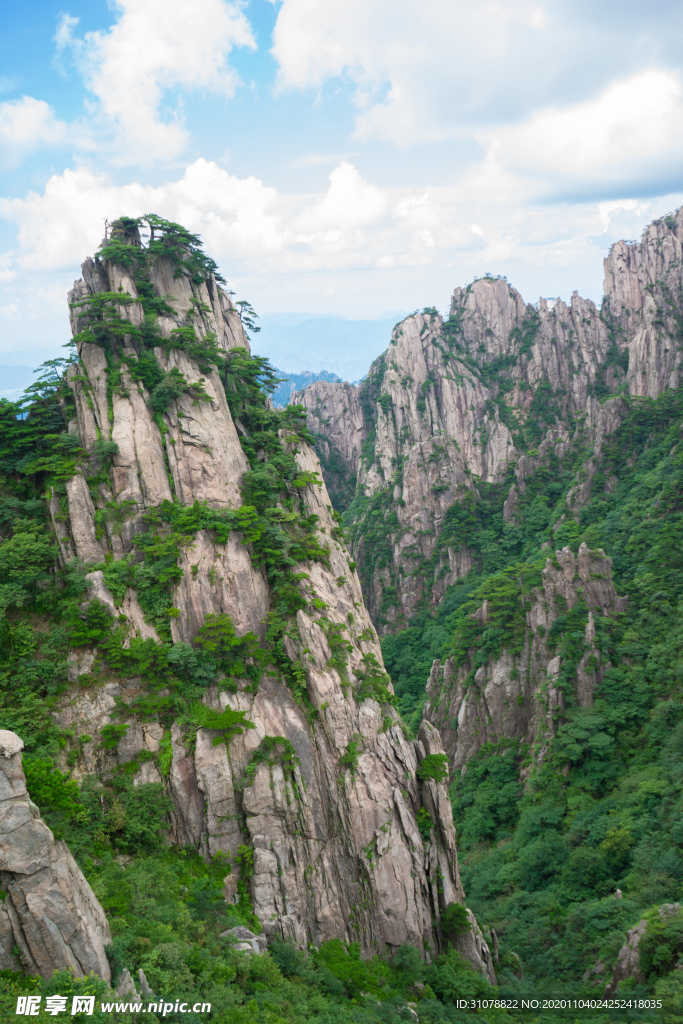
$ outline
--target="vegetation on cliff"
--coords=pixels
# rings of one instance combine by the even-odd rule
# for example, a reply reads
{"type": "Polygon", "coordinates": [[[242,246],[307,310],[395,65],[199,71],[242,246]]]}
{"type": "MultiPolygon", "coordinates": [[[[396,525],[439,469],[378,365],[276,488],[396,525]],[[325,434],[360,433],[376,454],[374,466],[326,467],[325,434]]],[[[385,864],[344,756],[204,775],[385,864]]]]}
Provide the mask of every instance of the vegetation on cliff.
{"type": "MultiPolygon", "coordinates": [[[[132,784],[143,758],[139,757],[113,770],[104,781],[90,777],[80,786],[56,766],[64,750],[73,764],[90,736],[57,727],[50,713],[68,686],[68,656],[81,646],[97,644],[99,655],[91,673],[79,678],[78,687],[90,688],[107,670],[141,676],[144,690],[132,709],[147,720],[152,714],[168,725],[185,715],[220,732],[250,726],[242,713],[224,712],[208,722],[199,716],[198,695],[221,672],[229,688],[231,675],[250,676],[256,684],[265,653],[250,634],[237,638],[227,616],[209,616],[192,646],[134,638],[124,647],[124,633],[103,604],[84,604],[86,567],[75,561],[60,567],[44,500],[47,490],[72,473],[80,452],[65,433],[70,393],[56,369],[52,367],[26,403],[0,403],[0,449],[1,491],[0,594],[2,598],[0,705],[1,726],[20,732],[26,743],[24,762],[30,794],[57,837],[66,840],[109,917],[113,940],[108,952],[115,981],[124,967],[136,977],[141,967],[153,991],[212,1004],[211,1019],[220,1024],[245,1024],[257,1018],[270,1024],[322,1019],[341,1024],[387,1024],[415,1019],[409,1004],[419,1002],[420,1017],[429,1023],[471,1024],[483,1014],[457,1009],[458,1000],[495,999],[495,990],[452,948],[429,967],[413,947],[404,945],[391,956],[361,960],[358,945],[331,941],[307,955],[280,941],[261,957],[234,952],[220,933],[240,923],[258,928],[248,897],[251,849],[241,853],[236,903],[226,902],[222,884],[229,867],[220,856],[208,863],[193,850],[168,847],[170,804],[159,783],[132,784]]],[[[266,407],[270,369],[239,350],[231,360],[231,403],[253,437],[260,426],[261,447],[249,450],[255,469],[244,480],[253,504],[235,514],[168,503],[147,519],[152,539],[141,543],[142,562],[123,564],[127,575],[153,555],[148,587],[163,588],[172,578],[180,543],[200,526],[226,538],[231,528],[242,528],[273,578],[276,616],[292,611],[291,567],[302,535],[276,529],[260,555],[260,525],[285,477],[300,484],[277,430],[293,431],[301,422],[296,410],[278,414],[266,407]]],[[[105,984],[97,979],[75,979],[63,972],[46,981],[0,970],[0,1008],[10,1017],[20,994],[93,994],[106,1000],[105,984]]],[[[368,657],[361,685],[387,705],[392,697],[376,664],[368,657]]],[[[254,768],[278,749],[291,770],[297,760],[284,737],[275,737],[256,751],[254,768]]],[[[115,748],[128,727],[114,724],[102,730],[102,753],[115,748]]],[[[135,1014],[95,1012],[89,1019],[133,1024],[135,1014]]],[[[444,776],[443,755],[424,761],[426,779],[444,776]]],[[[100,566],[115,594],[121,564],[107,561],[100,566]]],[[[168,769],[170,751],[162,740],[157,762],[162,773],[168,769]]],[[[207,1018],[170,1012],[163,1020],[192,1022],[207,1018]]],[[[509,1016],[494,1009],[482,1016],[493,1023],[509,1016]]],[[[284,521],[298,523],[295,503],[284,521]]],[[[157,1014],[146,1013],[138,1019],[155,1022],[157,1014]]],[[[38,1020],[54,1019],[41,1010],[38,1020]]]]}
{"type": "MultiPolygon", "coordinates": [[[[204,729],[215,747],[255,727],[244,712],[204,704],[208,687],[254,695],[266,671],[276,668],[311,723],[319,713],[308,699],[306,670],[291,648],[294,616],[303,610],[317,615],[332,655],[326,668],[339,668],[348,687],[353,681],[346,667],[351,627],[366,615],[359,600],[341,625],[320,615],[328,606],[318,597],[301,565],[328,568],[341,538],[338,525],[324,541],[301,495],[318,481],[315,473],[299,469],[295,449],[308,439],[301,409],[274,410],[268,400],[277,379],[268,364],[241,347],[220,348],[202,318],[209,313],[195,297],[185,315],[175,313],[152,280],[158,262],[170,262],[176,276],[199,286],[215,270],[196,238],[175,225],[148,216],[149,242],[142,244],[139,221],[119,220],[98,258],[126,271],[139,300],[124,292],[81,288],[72,307],[80,362],[53,363],[25,403],[0,403],[0,723],[22,735],[29,791],[57,836],[67,841],[108,916],[113,939],[109,952],[114,978],[142,969],[153,989],[212,1004],[212,1019],[225,1024],[260,1018],[274,1022],[323,1016],[339,1021],[413,1019],[407,1001],[422,994],[434,1020],[459,1018],[453,1002],[464,995],[488,996],[494,990],[451,948],[429,970],[412,947],[364,963],[357,943],[326,942],[308,957],[277,941],[270,953],[251,958],[232,951],[221,932],[238,923],[260,928],[250,900],[257,852],[247,845],[208,860],[205,832],[199,845],[172,846],[178,808],[168,797],[180,734],[184,762],[204,729]],[[111,497],[118,447],[99,427],[88,444],[75,430],[74,397],[88,411],[103,397],[103,423],[115,424],[115,400],[143,396],[145,423],[168,439],[169,411],[188,398],[187,418],[211,401],[207,380],[193,381],[164,357],[176,352],[219,383],[237,429],[242,504],[178,501],[168,448],[159,447],[172,497],[149,505],[111,497]],[[268,588],[264,635],[237,630],[227,613],[206,614],[189,642],[173,641],[172,625],[182,612],[172,604],[180,579],[196,577],[197,566],[179,563],[201,532],[219,549],[235,538],[248,549],[246,564],[268,588]],[[69,728],[59,727],[53,713],[66,693],[98,703],[111,680],[117,693],[90,760],[98,770],[84,778],[84,749],[94,743],[77,716],[69,728]],[[83,508],[92,509],[91,549],[102,555],[81,560],[68,555],[74,508],[67,484],[83,481],[83,508]],[[142,746],[128,759],[120,755],[130,734],[143,727],[156,729],[156,747],[142,746]],[[123,609],[133,598],[140,610],[137,635],[123,609]],[[88,375],[84,350],[99,359],[100,373],[88,375]],[[89,599],[95,580],[103,599],[89,599]],[[176,323],[162,333],[160,319],[176,323]]],[[[353,708],[371,699],[379,708],[382,733],[394,724],[393,699],[379,661],[365,649],[356,673],[353,708]]],[[[0,973],[1,1008],[12,1014],[17,992],[100,992],[100,982],[59,976],[42,983],[8,971],[0,973]]],[[[256,749],[241,782],[246,790],[263,766],[281,769],[290,784],[301,764],[289,738],[268,735],[256,749]]],[[[360,734],[349,741],[338,771],[349,777],[368,748],[360,734]]],[[[426,761],[425,787],[444,777],[446,769],[426,761]]],[[[348,582],[336,569],[331,578],[335,597],[348,582]]],[[[98,285],[112,268],[90,261],[98,285]]],[[[358,643],[376,644],[365,618],[358,643]]],[[[167,1020],[192,1020],[191,1015],[165,1014],[167,1020]]],[[[452,882],[440,871],[439,885],[452,882]]]]}
{"type": "MultiPolygon", "coordinates": [[[[629,413],[605,448],[592,489],[593,499],[575,515],[568,514],[566,494],[581,453],[552,472],[545,468],[527,480],[526,507],[513,525],[503,518],[504,487],[488,489],[494,498],[460,504],[449,521],[458,520],[459,540],[481,554],[478,568],[450,588],[436,613],[425,608],[406,630],[383,639],[383,653],[404,713],[418,720],[432,658],[473,657],[475,666],[519,647],[526,631],[525,594],[540,581],[540,572],[551,551],[566,544],[576,553],[582,541],[612,557],[616,590],[629,599],[625,612],[613,618],[596,616],[597,646],[609,665],[589,707],[579,707],[574,695],[575,667],[586,650],[585,629],[587,610],[580,603],[556,619],[549,639],[565,665],[566,712],[544,762],[536,769],[525,746],[511,740],[485,745],[451,786],[464,885],[477,918],[497,930],[505,976],[515,972],[519,956],[527,976],[575,985],[595,964],[603,965],[593,981],[608,980],[627,931],[652,907],[681,900],[683,879],[683,663],[683,392],[666,390],[658,399],[631,399],[629,413]],[[485,624],[472,616],[486,599],[489,613],[485,624]]],[[[683,944],[674,928],[671,940],[656,942],[660,954],[645,966],[646,983],[633,991],[678,990],[683,944]]]]}

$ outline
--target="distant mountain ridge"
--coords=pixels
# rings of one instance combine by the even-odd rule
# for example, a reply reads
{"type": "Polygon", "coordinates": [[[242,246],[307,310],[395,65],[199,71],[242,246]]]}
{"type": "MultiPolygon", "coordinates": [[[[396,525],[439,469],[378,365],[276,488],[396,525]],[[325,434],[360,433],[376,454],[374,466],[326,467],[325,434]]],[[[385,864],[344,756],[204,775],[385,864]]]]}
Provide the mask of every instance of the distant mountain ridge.
{"type": "MultiPolygon", "coordinates": [[[[326,370],[316,373],[308,370],[293,372],[288,372],[275,367],[276,373],[282,378],[282,382],[278,388],[272,395],[273,404],[279,408],[284,408],[289,404],[292,393],[302,390],[310,384],[318,381],[335,382],[341,382],[341,378],[331,371],[326,370]]],[[[4,398],[14,401],[18,400],[27,387],[33,383],[36,378],[36,369],[30,366],[16,365],[0,365],[0,398],[4,398]]]]}
{"type": "Polygon", "coordinates": [[[318,381],[335,382],[341,383],[341,378],[326,369],[316,374],[311,371],[287,372],[274,367],[275,371],[282,379],[280,386],[272,394],[272,401],[277,408],[284,408],[289,404],[293,393],[302,390],[310,384],[318,381]]]}
{"type": "Polygon", "coordinates": [[[36,381],[35,372],[45,361],[65,356],[64,346],[58,343],[51,347],[32,349],[16,349],[0,352],[0,398],[4,398],[14,401],[18,400],[27,387],[36,381]]]}
{"type": "MultiPolygon", "coordinates": [[[[286,381],[272,396],[277,407],[286,407],[290,393],[317,381],[358,381],[366,375],[372,362],[388,345],[394,325],[405,316],[407,311],[387,310],[376,319],[348,319],[339,315],[304,312],[264,313],[259,318],[261,329],[251,345],[255,353],[266,356],[286,381]]],[[[34,369],[47,360],[65,355],[62,344],[58,343],[51,347],[24,350],[16,349],[0,353],[0,398],[16,400],[34,380],[34,369]]]]}
{"type": "Polygon", "coordinates": [[[297,314],[265,314],[260,317],[261,331],[253,342],[253,349],[258,354],[267,357],[273,365],[280,367],[289,374],[307,371],[314,373],[332,372],[342,380],[354,381],[364,376],[372,363],[388,345],[393,327],[406,314],[394,311],[378,320],[347,320],[341,317],[302,314],[306,319],[296,320],[297,314]]]}

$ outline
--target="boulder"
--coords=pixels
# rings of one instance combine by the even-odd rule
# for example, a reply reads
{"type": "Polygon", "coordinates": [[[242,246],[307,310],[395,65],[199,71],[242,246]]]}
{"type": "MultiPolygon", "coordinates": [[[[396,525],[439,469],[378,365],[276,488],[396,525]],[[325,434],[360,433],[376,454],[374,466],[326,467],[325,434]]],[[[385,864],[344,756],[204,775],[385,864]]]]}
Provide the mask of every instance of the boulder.
{"type": "Polygon", "coordinates": [[[244,926],[236,926],[221,933],[220,938],[227,939],[232,945],[234,949],[248,953],[253,953],[260,954],[266,951],[267,947],[267,940],[265,935],[257,935],[244,926]]]}
{"type": "Polygon", "coordinates": [[[139,997],[131,975],[128,969],[124,968],[119,975],[117,985],[114,994],[117,999],[122,999],[126,996],[130,996],[132,1000],[138,1001],[139,997]]]}
{"type": "Polygon", "coordinates": [[[642,919],[632,928],[628,931],[626,942],[619,952],[617,963],[613,972],[612,977],[605,990],[605,995],[610,998],[614,995],[620,982],[632,977],[641,982],[645,980],[639,969],[640,956],[639,949],[639,944],[647,929],[648,920],[642,919]]]}

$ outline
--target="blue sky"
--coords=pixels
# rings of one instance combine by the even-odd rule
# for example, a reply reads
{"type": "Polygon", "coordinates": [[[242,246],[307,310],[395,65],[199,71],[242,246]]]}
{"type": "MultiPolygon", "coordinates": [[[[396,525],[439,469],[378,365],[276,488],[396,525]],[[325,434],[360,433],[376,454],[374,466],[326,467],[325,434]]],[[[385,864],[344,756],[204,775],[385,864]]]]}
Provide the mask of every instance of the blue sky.
{"type": "Polygon", "coordinates": [[[68,338],[65,294],[83,259],[98,247],[105,217],[157,211],[199,232],[234,289],[262,312],[305,310],[371,320],[390,310],[434,304],[445,310],[452,288],[486,272],[506,274],[528,301],[573,291],[600,299],[603,256],[616,237],[636,238],[647,222],[683,203],[682,6],[665,2],[561,0],[326,0],[254,0],[241,4],[218,0],[37,1],[4,6],[0,50],[0,351],[57,347],[68,338]]]}

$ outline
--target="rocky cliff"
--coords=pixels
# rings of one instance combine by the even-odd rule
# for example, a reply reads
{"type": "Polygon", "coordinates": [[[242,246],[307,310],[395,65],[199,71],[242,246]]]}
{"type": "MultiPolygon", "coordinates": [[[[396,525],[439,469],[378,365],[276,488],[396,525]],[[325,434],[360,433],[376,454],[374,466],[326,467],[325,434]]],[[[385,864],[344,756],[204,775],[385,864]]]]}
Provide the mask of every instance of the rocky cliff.
{"type": "MultiPolygon", "coordinates": [[[[426,722],[416,743],[405,738],[361,590],[300,417],[273,411],[258,384],[268,377],[262,363],[251,358],[238,314],[192,238],[151,220],[151,239],[143,245],[137,222],[118,221],[96,258],[87,260],[69,298],[78,359],[70,368],[65,447],[75,453],[75,472],[53,486],[49,507],[64,563],[81,566],[87,589],[81,604],[82,636],[70,659],[71,688],[54,711],[58,725],[74,738],[63,752],[76,778],[127,773],[135,784],[161,783],[173,803],[170,839],[210,857],[222,852],[234,865],[224,884],[228,899],[245,880],[265,934],[316,943],[335,937],[359,941],[366,952],[408,942],[435,950],[441,946],[440,915],[449,904],[464,902],[446,783],[420,777],[420,761],[441,751],[439,736],[426,722]]],[[[492,979],[491,955],[476,926],[460,941],[462,950],[492,979]]]]}
{"type": "Polygon", "coordinates": [[[528,479],[540,468],[552,471],[581,455],[564,511],[570,515],[587,503],[605,442],[622,420],[628,406],[621,396],[654,396],[679,384],[683,354],[681,345],[683,210],[650,225],[639,243],[616,243],[605,261],[605,295],[600,309],[574,292],[570,302],[528,304],[504,278],[484,278],[454,292],[446,321],[432,308],[413,315],[395,327],[387,351],[374,363],[361,387],[320,382],[300,393],[332,493],[346,494],[356,477],[356,499],[347,514],[351,524],[352,554],[358,563],[368,608],[380,633],[400,629],[422,603],[438,603],[447,587],[481,562],[467,544],[454,544],[446,528],[456,506],[483,499],[492,485],[506,488],[505,519],[512,524],[523,522],[528,479]]]}
{"type": "Polygon", "coordinates": [[[291,397],[292,402],[304,404],[307,410],[309,428],[316,438],[316,449],[331,499],[337,508],[346,508],[353,498],[357,488],[362,449],[367,433],[359,389],[347,382],[318,381],[310,385],[303,392],[294,392],[291,397]]]}
{"type": "MultiPolygon", "coordinates": [[[[479,656],[474,647],[464,648],[443,663],[436,659],[428,682],[424,718],[438,727],[447,752],[455,767],[463,768],[485,743],[512,739],[528,745],[534,762],[543,758],[568,705],[583,708],[592,705],[595,689],[608,665],[595,642],[601,618],[617,615],[625,609],[626,600],[616,595],[611,577],[611,563],[602,550],[591,551],[583,543],[576,557],[567,546],[546,561],[541,584],[524,596],[519,594],[524,619],[516,625],[517,636],[508,635],[507,642],[497,654],[488,658],[479,656]],[[568,643],[566,633],[569,628],[574,642],[581,633],[580,642],[568,643]]],[[[472,617],[482,629],[495,624],[495,598],[478,607],[472,617]]]]}
{"type": "Polygon", "coordinates": [[[22,764],[23,741],[14,733],[0,729],[0,882],[4,898],[0,905],[0,970],[20,970],[49,979],[56,970],[71,970],[77,977],[94,973],[108,982],[111,977],[105,947],[111,940],[107,919],[92,890],[65,844],[56,840],[28,795],[22,764]]]}

